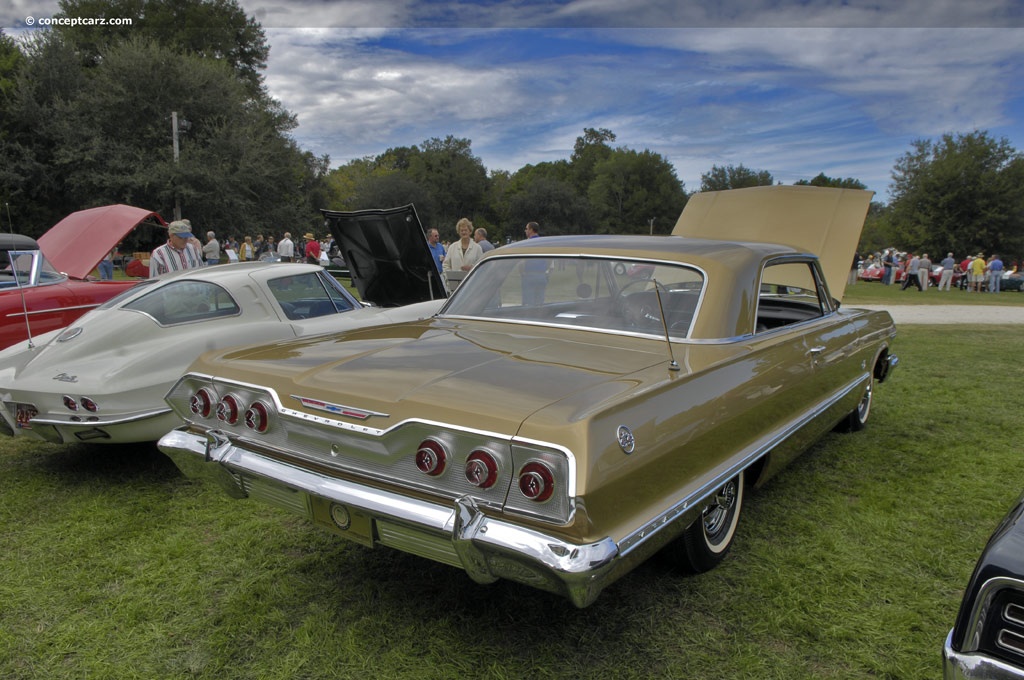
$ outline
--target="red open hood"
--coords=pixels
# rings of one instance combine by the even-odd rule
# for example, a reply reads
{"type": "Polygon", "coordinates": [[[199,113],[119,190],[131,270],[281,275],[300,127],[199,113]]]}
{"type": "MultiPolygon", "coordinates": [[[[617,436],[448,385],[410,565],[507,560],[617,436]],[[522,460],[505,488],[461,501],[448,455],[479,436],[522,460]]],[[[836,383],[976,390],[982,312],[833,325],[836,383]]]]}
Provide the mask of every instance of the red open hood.
{"type": "Polygon", "coordinates": [[[38,239],[39,246],[45,256],[55,268],[73,278],[84,279],[115,246],[139,224],[149,219],[160,225],[166,224],[159,214],[140,208],[119,204],[78,211],[69,215],[52,227],[38,239]]]}

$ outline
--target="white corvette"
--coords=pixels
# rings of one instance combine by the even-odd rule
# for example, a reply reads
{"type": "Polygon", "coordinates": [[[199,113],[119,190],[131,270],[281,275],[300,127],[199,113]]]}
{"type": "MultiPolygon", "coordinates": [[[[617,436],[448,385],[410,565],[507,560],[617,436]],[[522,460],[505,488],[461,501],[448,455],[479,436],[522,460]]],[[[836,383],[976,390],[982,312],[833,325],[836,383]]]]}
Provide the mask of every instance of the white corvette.
{"type": "Polygon", "coordinates": [[[320,266],[311,264],[251,262],[177,272],[141,283],[63,328],[0,351],[0,428],[9,434],[56,442],[121,443],[155,441],[181,423],[163,399],[166,393],[199,354],[208,350],[343,331],[363,327],[423,319],[432,315],[445,300],[437,283],[424,282],[423,268],[437,274],[414,209],[409,205],[401,215],[333,213],[327,225],[342,244],[352,237],[389,231],[388,220],[399,226],[390,238],[402,240],[402,255],[396,259],[382,258],[375,267],[363,266],[357,283],[364,298],[387,307],[365,307],[320,266]]]}

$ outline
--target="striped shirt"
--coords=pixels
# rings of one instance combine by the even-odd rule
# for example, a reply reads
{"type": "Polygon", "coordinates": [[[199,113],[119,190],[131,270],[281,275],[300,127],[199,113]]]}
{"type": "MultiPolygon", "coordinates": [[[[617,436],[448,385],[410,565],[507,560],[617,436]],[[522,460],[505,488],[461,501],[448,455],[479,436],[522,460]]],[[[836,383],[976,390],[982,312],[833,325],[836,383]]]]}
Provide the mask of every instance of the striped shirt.
{"type": "Polygon", "coordinates": [[[205,266],[205,261],[202,252],[198,246],[192,242],[188,242],[183,250],[174,249],[168,242],[152,251],[150,259],[150,279],[169,272],[196,268],[205,266]]]}

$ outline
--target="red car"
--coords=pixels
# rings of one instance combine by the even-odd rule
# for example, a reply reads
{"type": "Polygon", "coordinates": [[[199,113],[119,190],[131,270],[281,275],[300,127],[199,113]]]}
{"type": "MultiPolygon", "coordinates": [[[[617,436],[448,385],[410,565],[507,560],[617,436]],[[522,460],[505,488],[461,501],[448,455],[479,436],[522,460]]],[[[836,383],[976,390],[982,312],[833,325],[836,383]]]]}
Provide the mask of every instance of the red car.
{"type": "Polygon", "coordinates": [[[66,326],[83,314],[138,283],[134,280],[100,281],[90,275],[104,257],[135,227],[146,221],[160,225],[167,224],[157,213],[125,205],[112,205],[72,213],[50,229],[38,240],[15,234],[0,235],[0,349],[66,326]]]}

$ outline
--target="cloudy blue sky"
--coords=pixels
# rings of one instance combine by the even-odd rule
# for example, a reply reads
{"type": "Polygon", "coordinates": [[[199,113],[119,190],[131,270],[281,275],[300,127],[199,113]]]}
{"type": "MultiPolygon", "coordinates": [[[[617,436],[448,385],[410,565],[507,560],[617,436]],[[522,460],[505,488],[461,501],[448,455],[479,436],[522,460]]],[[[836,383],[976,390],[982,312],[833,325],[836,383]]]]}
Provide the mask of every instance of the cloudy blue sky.
{"type": "MultiPolygon", "coordinates": [[[[265,75],[270,93],[299,118],[294,136],[303,149],[330,156],[333,167],[357,158],[447,135],[468,139],[488,170],[515,170],[527,164],[568,158],[584,127],[608,128],[617,135],[616,145],[659,153],[670,161],[690,192],[699,188],[701,175],[715,165],[746,165],[788,183],[819,174],[858,178],[885,200],[894,163],[916,139],[982,129],[1024,151],[1024,2],[1020,0],[727,0],[703,3],[678,0],[487,0],[474,2],[454,0],[239,0],[263,25],[272,50],[265,75]]],[[[15,0],[0,16],[6,31],[16,34],[28,16],[45,17],[57,11],[53,0],[15,0]]]]}

